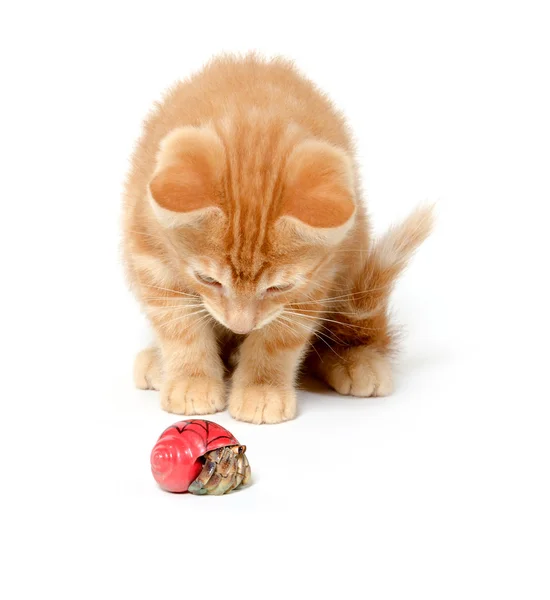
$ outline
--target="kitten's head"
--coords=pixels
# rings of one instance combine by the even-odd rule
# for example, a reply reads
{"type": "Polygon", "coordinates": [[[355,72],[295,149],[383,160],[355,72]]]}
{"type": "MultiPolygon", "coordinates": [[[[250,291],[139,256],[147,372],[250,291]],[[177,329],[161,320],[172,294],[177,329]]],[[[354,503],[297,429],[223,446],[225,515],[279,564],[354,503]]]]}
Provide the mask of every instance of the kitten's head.
{"type": "Polygon", "coordinates": [[[151,206],[168,240],[178,278],[200,295],[205,306],[215,319],[236,333],[245,333],[264,326],[279,316],[286,305],[301,300],[323,283],[319,278],[330,266],[331,253],[343,240],[353,225],[355,212],[354,179],[351,160],[344,151],[325,142],[298,136],[296,132],[287,128],[270,129],[261,134],[241,130],[228,133],[209,127],[182,127],[171,132],[161,143],[156,169],[149,187],[151,206]]]}

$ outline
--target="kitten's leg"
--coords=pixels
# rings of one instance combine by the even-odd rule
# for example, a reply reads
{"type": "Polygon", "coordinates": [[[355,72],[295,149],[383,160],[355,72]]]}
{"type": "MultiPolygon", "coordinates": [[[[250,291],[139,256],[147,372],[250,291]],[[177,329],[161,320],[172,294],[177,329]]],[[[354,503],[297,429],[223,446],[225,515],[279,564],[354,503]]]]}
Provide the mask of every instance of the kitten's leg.
{"type": "Polygon", "coordinates": [[[157,335],[162,355],[163,379],[160,387],[161,397],[161,407],[168,412],[185,415],[211,414],[224,409],[226,404],[224,379],[224,367],[220,357],[214,328],[210,322],[199,321],[201,317],[192,316],[184,325],[159,327],[157,323],[157,335]]]}
{"type": "Polygon", "coordinates": [[[307,328],[299,328],[299,332],[289,326],[282,327],[276,322],[265,328],[252,332],[243,343],[240,349],[239,363],[234,373],[229,401],[229,412],[235,419],[255,423],[277,423],[295,418],[297,403],[294,383],[300,363],[311,334],[307,328]]]}
{"type": "Polygon", "coordinates": [[[154,347],[150,347],[141,351],[136,357],[134,365],[134,381],[137,388],[145,390],[150,389],[160,391],[161,379],[162,375],[161,370],[161,360],[158,348],[154,347]]]}
{"type": "Polygon", "coordinates": [[[341,394],[366,397],[373,396],[387,396],[393,391],[392,373],[390,358],[393,348],[393,335],[388,321],[387,310],[387,295],[358,293],[345,302],[340,312],[330,312],[320,332],[325,340],[315,344],[315,351],[308,356],[307,364],[309,369],[341,394]]]}

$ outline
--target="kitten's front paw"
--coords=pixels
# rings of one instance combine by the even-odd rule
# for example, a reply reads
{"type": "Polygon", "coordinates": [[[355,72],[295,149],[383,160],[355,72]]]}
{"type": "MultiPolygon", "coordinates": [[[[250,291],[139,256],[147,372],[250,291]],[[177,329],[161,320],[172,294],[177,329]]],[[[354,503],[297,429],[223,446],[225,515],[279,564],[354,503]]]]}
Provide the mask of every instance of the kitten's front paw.
{"type": "Polygon", "coordinates": [[[181,377],[167,381],[161,388],[161,406],[163,410],[172,413],[184,415],[194,415],[211,414],[225,409],[225,388],[222,381],[206,377],[181,377]]]}
{"type": "Polygon", "coordinates": [[[292,388],[281,388],[268,385],[257,385],[244,387],[234,387],[231,392],[229,403],[229,411],[232,417],[238,420],[259,424],[264,423],[278,423],[295,418],[296,412],[296,391],[292,388]]]}
{"type": "Polygon", "coordinates": [[[329,385],[341,394],[364,397],[377,396],[386,396],[392,393],[393,387],[391,367],[388,359],[368,346],[359,346],[339,351],[340,357],[324,355],[320,370],[322,375],[329,385]]]}

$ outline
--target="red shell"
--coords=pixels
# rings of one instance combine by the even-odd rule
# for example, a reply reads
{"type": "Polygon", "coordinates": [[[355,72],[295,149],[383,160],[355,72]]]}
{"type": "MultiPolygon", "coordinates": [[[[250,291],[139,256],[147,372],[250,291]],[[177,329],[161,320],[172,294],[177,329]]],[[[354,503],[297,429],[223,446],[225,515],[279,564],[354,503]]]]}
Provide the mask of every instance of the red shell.
{"type": "Polygon", "coordinates": [[[232,434],[222,426],[207,420],[192,419],[178,422],[166,429],[160,436],[151,453],[151,467],[153,476],[159,485],[164,489],[171,492],[186,492],[189,486],[200,474],[203,464],[199,459],[207,452],[226,446],[239,444],[232,434]]]}

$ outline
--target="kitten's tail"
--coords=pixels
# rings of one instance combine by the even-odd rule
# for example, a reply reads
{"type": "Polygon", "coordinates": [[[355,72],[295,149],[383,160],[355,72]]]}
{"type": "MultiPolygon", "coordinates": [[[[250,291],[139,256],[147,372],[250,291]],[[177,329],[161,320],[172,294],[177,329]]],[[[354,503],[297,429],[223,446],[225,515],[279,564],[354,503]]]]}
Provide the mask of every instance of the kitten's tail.
{"type": "Polygon", "coordinates": [[[360,321],[369,339],[363,342],[379,346],[380,350],[391,349],[392,335],[388,323],[387,311],[389,296],[398,277],[403,271],[416,250],[429,235],[433,227],[433,206],[421,206],[400,224],[392,227],[371,247],[361,271],[352,285],[352,292],[348,299],[348,307],[351,313],[355,315],[354,322],[360,321]]]}
{"type": "Polygon", "coordinates": [[[387,286],[393,284],[397,278],[406,267],[410,259],[418,248],[431,233],[433,226],[433,206],[420,206],[400,224],[392,227],[378,240],[371,250],[367,266],[368,287],[366,289],[374,288],[383,285],[387,286]]]}

